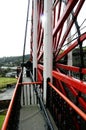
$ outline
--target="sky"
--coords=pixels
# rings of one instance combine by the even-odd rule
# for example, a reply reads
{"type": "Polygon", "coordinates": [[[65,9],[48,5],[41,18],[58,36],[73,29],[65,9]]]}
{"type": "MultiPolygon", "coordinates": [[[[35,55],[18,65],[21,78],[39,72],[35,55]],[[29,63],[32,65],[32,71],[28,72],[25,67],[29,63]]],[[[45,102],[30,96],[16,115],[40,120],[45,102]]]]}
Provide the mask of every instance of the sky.
{"type": "MultiPolygon", "coordinates": [[[[0,57],[9,56],[13,56],[22,55],[23,53],[23,48],[24,40],[25,30],[26,20],[28,0],[0,0],[0,57]]],[[[27,40],[26,44],[27,48],[26,53],[30,53],[30,46],[29,41],[30,37],[31,36],[27,35],[27,40]]],[[[30,25],[30,21],[28,21],[28,28],[30,25]]],[[[30,30],[29,28],[28,31],[30,30]]],[[[28,20],[30,20],[29,18],[28,20]]],[[[29,32],[28,34],[30,34],[29,32]]]]}
{"type": "MultiPolygon", "coordinates": [[[[25,32],[26,19],[27,11],[28,0],[0,0],[0,57],[9,56],[13,56],[22,55],[23,53],[24,38],[25,32]]],[[[28,18],[28,28],[26,44],[26,54],[30,53],[30,22],[31,18],[28,18]]],[[[86,19],[86,2],[85,0],[84,8],[81,13],[80,17],[79,18],[79,24],[80,26],[83,21],[85,16],[86,19]]],[[[86,25],[86,21],[85,20],[84,26],[86,25]]],[[[31,12],[31,9],[30,10],[31,12]]]]}

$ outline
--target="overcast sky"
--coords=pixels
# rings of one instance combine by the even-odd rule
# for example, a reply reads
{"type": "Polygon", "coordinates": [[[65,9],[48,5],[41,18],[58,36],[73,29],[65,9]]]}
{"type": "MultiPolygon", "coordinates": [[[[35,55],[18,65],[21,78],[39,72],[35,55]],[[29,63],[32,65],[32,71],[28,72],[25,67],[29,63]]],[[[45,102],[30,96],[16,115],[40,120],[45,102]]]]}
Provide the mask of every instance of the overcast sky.
{"type": "MultiPolygon", "coordinates": [[[[23,53],[24,36],[25,32],[26,16],[27,12],[27,8],[28,0],[0,0],[0,57],[7,56],[11,56],[22,55],[23,53]]],[[[79,18],[79,26],[83,21],[85,17],[86,19],[86,0],[85,2],[84,9],[83,9],[79,18]]],[[[28,32],[27,40],[26,45],[27,50],[26,48],[26,54],[29,53],[30,53],[30,46],[29,41],[30,37],[29,35],[30,33],[28,32]]],[[[86,23],[85,21],[84,25],[85,27],[86,23]]],[[[31,30],[29,29],[28,29],[29,32],[31,30]]],[[[28,23],[30,24],[30,21],[28,23]]],[[[30,28],[30,25],[28,27],[30,28]]],[[[28,19],[30,20],[30,18],[28,19]]],[[[31,12],[31,9],[30,10],[31,12]]]]}
{"type": "MultiPolygon", "coordinates": [[[[23,53],[24,36],[25,30],[26,19],[27,11],[27,5],[28,0],[0,0],[0,57],[7,56],[11,56],[22,55],[23,53]]],[[[28,40],[27,47],[28,53],[29,51],[29,40],[28,40]]],[[[27,36],[27,40],[28,38],[29,39],[29,36],[27,36]]]]}

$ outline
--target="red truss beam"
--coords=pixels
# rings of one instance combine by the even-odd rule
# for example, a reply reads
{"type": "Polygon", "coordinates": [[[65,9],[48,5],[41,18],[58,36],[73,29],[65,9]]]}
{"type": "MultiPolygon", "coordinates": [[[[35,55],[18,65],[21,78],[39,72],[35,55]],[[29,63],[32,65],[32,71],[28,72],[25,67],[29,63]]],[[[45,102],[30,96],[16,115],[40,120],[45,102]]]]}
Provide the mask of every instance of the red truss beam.
{"type": "Polygon", "coordinates": [[[52,71],[53,78],[54,76],[55,78],[60,80],[65,83],[71,86],[72,84],[72,88],[73,87],[83,93],[86,94],[86,83],[77,79],[76,79],[72,77],[70,77],[64,74],[54,71],[52,71]]]}
{"type": "MultiPolygon", "coordinates": [[[[56,61],[58,61],[62,58],[72,50],[78,45],[78,40],[76,40],[73,44],[68,47],[68,49],[67,49],[57,57],[56,61]]],[[[79,38],[80,42],[84,41],[86,38],[86,33],[82,34],[79,38]]]]}
{"type": "Polygon", "coordinates": [[[43,77],[39,69],[37,69],[37,74],[38,78],[37,76],[39,82],[40,80],[42,85],[43,77]]]}
{"type": "MultiPolygon", "coordinates": [[[[53,71],[52,72],[52,76],[58,80],[59,80],[69,85],[69,86],[73,85],[71,86],[83,93],[86,94],[86,83],[77,79],[76,79],[72,77],[70,77],[66,75],[59,72],[53,71]]],[[[38,65],[38,69],[39,69],[43,70],[43,66],[42,65],[38,65]]]]}
{"type": "Polygon", "coordinates": [[[43,41],[43,29],[41,29],[40,40],[39,39],[38,51],[37,49],[38,53],[38,57],[39,55],[40,49],[43,43],[42,39],[43,41]]]}
{"type": "Polygon", "coordinates": [[[57,33],[66,20],[69,15],[72,11],[76,4],[77,4],[78,0],[70,0],[68,3],[64,13],[63,14],[61,18],[61,20],[60,18],[56,26],[53,31],[53,36],[57,33]]]}
{"type": "MultiPolygon", "coordinates": [[[[58,36],[53,38],[56,38],[56,42],[54,43],[55,45],[54,50],[58,50],[57,49],[60,39],[61,35],[63,26],[62,26],[57,35],[58,36]]],[[[58,8],[57,21],[59,20],[61,11],[62,4],[61,0],[58,4],[58,8]]]]}
{"type": "MultiPolygon", "coordinates": [[[[78,67],[65,65],[61,64],[57,64],[57,67],[67,70],[69,70],[75,72],[79,72],[80,70],[80,68],[78,67]]],[[[86,74],[86,68],[82,68],[81,71],[81,73],[86,74]]]]}
{"type": "Polygon", "coordinates": [[[43,56],[43,51],[41,51],[38,57],[38,62],[43,56]]]}
{"type": "MultiPolygon", "coordinates": [[[[59,86],[63,94],[66,96],[66,93],[64,89],[61,81],[59,80],[57,80],[59,84],[59,86]]],[[[60,72],[58,68],[57,71],[58,72],[60,72]]]]}
{"type": "Polygon", "coordinates": [[[81,97],[78,96],[78,94],[75,89],[71,86],[68,86],[66,83],[66,85],[70,90],[71,93],[78,99],[78,101],[84,109],[85,111],[86,109],[86,104],[85,100],[81,97]],[[77,97],[78,97],[79,98],[77,98],[77,97]]]}
{"type": "Polygon", "coordinates": [[[44,68],[43,65],[38,64],[38,69],[42,70],[42,72],[44,68]]]}
{"type": "MultiPolygon", "coordinates": [[[[73,18],[70,22],[70,23],[66,31],[65,32],[63,37],[60,43],[59,49],[57,50],[56,54],[57,56],[62,47],[71,29],[75,20],[73,18]]],[[[73,13],[75,19],[77,17],[80,10],[84,2],[84,0],[81,0],[78,5],[77,10],[76,8],[74,15],[73,13]]],[[[62,25],[61,24],[61,26],[62,26],[62,25]]]]}
{"type": "Polygon", "coordinates": [[[40,34],[42,26],[42,23],[40,19],[40,15],[44,14],[43,13],[43,6],[42,8],[41,3],[40,2],[38,8],[39,6],[38,16],[38,44],[40,39],[40,34]]]}
{"type": "MultiPolygon", "coordinates": [[[[73,95],[76,97],[77,97],[78,93],[76,91],[73,86],[71,86],[71,82],[69,81],[69,85],[68,82],[66,83],[67,87],[70,89],[73,95]]],[[[83,107],[84,109],[86,109],[86,103],[82,97],[78,97],[78,101],[79,101],[79,103],[81,104],[82,107],[83,107]]],[[[38,69],[43,70],[43,66],[42,65],[38,65],[38,69]]],[[[59,81],[59,83],[62,83],[60,81],[63,81],[64,82],[64,78],[63,77],[61,77],[62,78],[62,80],[58,80],[58,79],[60,79],[60,78],[57,78],[58,81],[59,81]]],[[[80,82],[78,79],[78,83],[80,82]]],[[[64,93],[65,96],[67,95],[64,93]]],[[[68,79],[65,79],[67,81],[68,79]]],[[[77,84],[77,86],[75,88],[79,85],[77,84]]],[[[69,77],[72,80],[71,78],[69,77]]],[[[62,87],[62,86],[59,86],[62,87]]],[[[65,77],[65,75],[64,76],[65,77]]],[[[76,82],[76,80],[75,81],[76,82]]],[[[60,74],[60,73],[59,73],[60,74]]],[[[58,76],[57,76],[58,77],[58,76]]],[[[67,76],[68,77],[68,76],[67,76]]],[[[56,78],[56,77],[55,77],[56,78]]],[[[81,82],[82,83],[82,82],[81,82]]],[[[75,83],[76,84],[76,83],[75,83]]],[[[61,85],[61,84],[60,85],[61,85]]],[[[86,86],[85,86],[86,87],[86,86]]],[[[62,89],[62,88],[61,88],[62,89]]],[[[63,92],[63,91],[62,91],[63,92]]]]}
{"type": "Polygon", "coordinates": [[[56,5],[58,4],[59,0],[56,0],[53,6],[53,10],[55,10],[56,5]]]}

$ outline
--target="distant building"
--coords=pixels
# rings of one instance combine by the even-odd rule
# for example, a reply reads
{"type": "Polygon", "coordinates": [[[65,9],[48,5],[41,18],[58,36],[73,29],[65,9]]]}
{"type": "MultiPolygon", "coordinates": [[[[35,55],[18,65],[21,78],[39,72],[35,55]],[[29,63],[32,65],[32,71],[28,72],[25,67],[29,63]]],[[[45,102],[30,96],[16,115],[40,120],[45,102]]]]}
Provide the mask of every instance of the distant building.
{"type": "Polygon", "coordinates": [[[17,73],[14,71],[12,72],[6,73],[6,77],[16,77],[17,73]]]}

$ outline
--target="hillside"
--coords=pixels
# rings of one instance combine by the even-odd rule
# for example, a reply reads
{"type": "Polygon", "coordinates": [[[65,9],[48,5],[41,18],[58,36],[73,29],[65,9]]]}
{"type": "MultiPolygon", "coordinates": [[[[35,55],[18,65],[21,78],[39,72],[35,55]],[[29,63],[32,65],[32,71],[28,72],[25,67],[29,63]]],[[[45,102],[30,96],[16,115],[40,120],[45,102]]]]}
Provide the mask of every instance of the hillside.
{"type": "MultiPolygon", "coordinates": [[[[0,58],[0,68],[2,66],[6,66],[8,67],[11,66],[9,67],[13,66],[11,67],[16,66],[20,66],[20,65],[23,60],[22,56],[14,56],[16,57],[10,56],[12,57],[4,57],[0,58]]],[[[25,55],[25,61],[27,61],[30,57],[30,55],[25,55]]]]}

